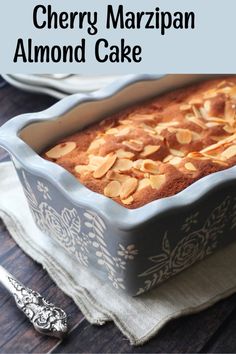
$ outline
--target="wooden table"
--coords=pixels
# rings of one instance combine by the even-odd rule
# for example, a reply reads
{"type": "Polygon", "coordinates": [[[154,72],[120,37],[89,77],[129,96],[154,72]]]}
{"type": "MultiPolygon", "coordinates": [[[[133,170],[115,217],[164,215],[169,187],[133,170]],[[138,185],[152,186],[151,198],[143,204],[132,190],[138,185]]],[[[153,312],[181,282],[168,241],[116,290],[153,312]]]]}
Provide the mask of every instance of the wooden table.
{"type": "MultiPolygon", "coordinates": [[[[111,323],[101,327],[90,325],[83,315],[70,298],[65,295],[56,286],[39,264],[37,264],[25,254],[21,250],[11,238],[0,219],[0,263],[27,285],[43,294],[46,298],[51,299],[66,310],[69,315],[70,334],[62,343],[58,340],[42,336],[35,331],[21,312],[17,310],[13,300],[4,289],[0,287],[0,353],[80,353],[84,352],[89,353],[112,353],[116,352],[125,353],[143,352],[141,353],[173,352],[177,353],[182,352],[221,352],[228,353],[236,352],[236,294],[210,308],[198,314],[185,317],[171,322],[153,339],[143,347],[131,347],[128,342],[116,327],[111,323]]],[[[26,93],[7,85],[0,90],[0,125],[10,118],[21,113],[37,111],[44,109],[54,103],[55,99],[41,95],[26,93]]],[[[0,149],[0,162],[8,158],[6,153],[0,149]]]]}

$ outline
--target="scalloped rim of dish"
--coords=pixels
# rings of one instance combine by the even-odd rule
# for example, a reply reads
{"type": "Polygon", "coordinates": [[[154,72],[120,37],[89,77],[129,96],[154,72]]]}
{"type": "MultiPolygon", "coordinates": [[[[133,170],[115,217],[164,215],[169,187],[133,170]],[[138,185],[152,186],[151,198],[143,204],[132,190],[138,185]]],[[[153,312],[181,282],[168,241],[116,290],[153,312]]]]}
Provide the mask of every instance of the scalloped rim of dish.
{"type": "Polygon", "coordinates": [[[71,202],[79,207],[89,207],[93,206],[93,209],[118,228],[125,231],[135,229],[148,222],[167,213],[174,211],[179,211],[188,207],[199,201],[215,189],[236,180],[236,165],[225,170],[213,173],[198,180],[180,192],[172,196],[156,200],[135,209],[129,209],[123,206],[101,194],[92,191],[83,185],[70,173],[60,166],[41,157],[28,145],[18,136],[21,130],[27,126],[33,123],[57,119],[59,115],[63,115],[78,105],[86,102],[97,101],[111,97],[126,87],[138,82],[163,78],[166,75],[152,75],[144,74],[142,75],[130,75],[123,78],[96,92],[84,94],[74,94],[63,99],[44,111],[19,115],[5,123],[0,129],[0,144],[15,157],[28,172],[38,176],[44,178],[57,187],[71,202]]]}

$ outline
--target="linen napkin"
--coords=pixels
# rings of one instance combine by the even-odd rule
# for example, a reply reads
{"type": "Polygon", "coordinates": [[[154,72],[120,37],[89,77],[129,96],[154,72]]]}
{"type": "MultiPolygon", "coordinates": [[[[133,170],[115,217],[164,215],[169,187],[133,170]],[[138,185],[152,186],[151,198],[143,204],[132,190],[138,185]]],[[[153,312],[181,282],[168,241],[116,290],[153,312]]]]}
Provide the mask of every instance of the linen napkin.
{"type": "Polygon", "coordinates": [[[14,240],[27,254],[44,267],[60,289],[72,298],[91,324],[102,325],[108,321],[113,321],[132,345],[139,345],[144,343],[152,337],[169,321],[180,316],[196,312],[210,306],[219,300],[230,295],[236,291],[236,242],[169,280],[150,292],[137,297],[131,297],[115,290],[108,284],[101,281],[71,258],[59,245],[48,236],[39,231],[33,221],[19,181],[11,162],[0,163],[0,215],[14,240]]]}

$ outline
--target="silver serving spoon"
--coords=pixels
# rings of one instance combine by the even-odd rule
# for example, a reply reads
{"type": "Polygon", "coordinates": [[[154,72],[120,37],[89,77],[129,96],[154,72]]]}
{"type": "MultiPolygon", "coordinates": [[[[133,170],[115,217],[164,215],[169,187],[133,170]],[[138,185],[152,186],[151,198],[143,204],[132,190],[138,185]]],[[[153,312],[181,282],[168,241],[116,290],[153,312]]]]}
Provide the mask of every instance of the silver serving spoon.
{"type": "Polygon", "coordinates": [[[23,312],[33,325],[36,330],[42,334],[60,338],[64,337],[68,330],[67,325],[67,316],[65,312],[61,309],[48,302],[37,292],[30,289],[26,287],[21,283],[5,269],[0,265],[0,282],[10,293],[14,297],[17,307],[23,312]]]}

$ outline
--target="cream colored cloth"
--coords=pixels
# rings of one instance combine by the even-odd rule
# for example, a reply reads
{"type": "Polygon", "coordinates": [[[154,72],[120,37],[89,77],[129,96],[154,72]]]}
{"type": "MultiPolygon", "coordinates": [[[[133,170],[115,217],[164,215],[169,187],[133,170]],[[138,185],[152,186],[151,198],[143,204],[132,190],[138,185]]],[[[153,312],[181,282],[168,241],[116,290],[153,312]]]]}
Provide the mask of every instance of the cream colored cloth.
{"type": "Polygon", "coordinates": [[[12,164],[9,162],[0,164],[0,216],[17,244],[31,257],[42,265],[61,290],[72,298],[91,324],[101,325],[108,321],[113,321],[116,325],[129,340],[132,345],[138,345],[147,341],[152,337],[169,321],[174,318],[202,310],[236,291],[236,243],[210,257],[164,283],[158,288],[144,295],[134,298],[128,296],[111,288],[110,285],[102,282],[86,269],[81,266],[67,255],[64,250],[46,235],[42,234],[36,227],[30,214],[26,200],[12,164]]]}

